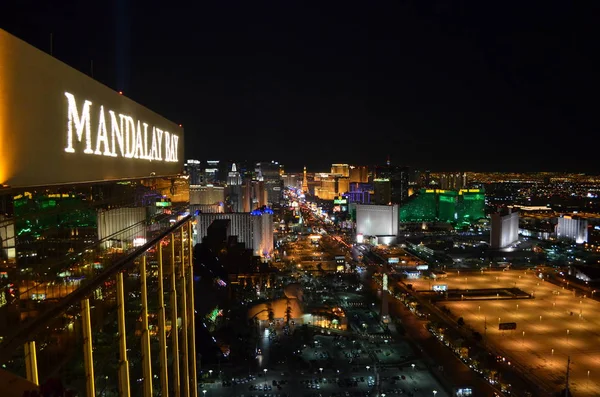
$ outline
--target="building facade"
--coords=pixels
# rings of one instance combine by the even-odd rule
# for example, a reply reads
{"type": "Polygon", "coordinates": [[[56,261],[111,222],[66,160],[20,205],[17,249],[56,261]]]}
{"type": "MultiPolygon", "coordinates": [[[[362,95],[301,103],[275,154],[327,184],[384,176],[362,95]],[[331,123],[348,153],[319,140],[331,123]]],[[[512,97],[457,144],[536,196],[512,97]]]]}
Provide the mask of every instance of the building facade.
{"type": "Polygon", "coordinates": [[[519,226],[519,214],[516,210],[504,215],[497,213],[491,215],[490,247],[493,249],[501,249],[509,247],[518,240],[519,226]]]}
{"type": "Polygon", "coordinates": [[[400,218],[401,222],[446,222],[458,224],[469,224],[485,217],[485,192],[481,189],[462,189],[458,190],[432,189],[421,189],[418,193],[412,196],[400,209],[400,218]]]}
{"type": "Polygon", "coordinates": [[[215,219],[226,219],[230,220],[230,232],[232,236],[237,236],[239,242],[243,243],[247,249],[252,249],[254,256],[268,257],[272,254],[273,248],[273,212],[267,207],[262,209],[257,209],[247,213],[198,214],[196,217],[196,223],[194,235],[194,239],[195,243],[200,243],[207,234],[209,227],[215,219]]]}
{"type": "Polygon", "coordinates": [[[398,236],[398,205],[368,205],[356,204],[356,233],[365,236],[398,236]]]}
{"type": "Polygon", "coordinates": [[[211,184],[205,185],[190,185],[190,199],[189,201],[191,205],[210,205],[222,203],[225,201],[225,188],[221,186],[215,186],[211,184]]]}
{"type": "Polygon", "coordinates": [[[374,191],[373,199],[373,203],[379,205],[387,205],[391,203],[391,184],[389,179],[385,178],[377,178],[379,179],[374,179],[373,183],[374,191]]]}
{"type": "MultiPolygon", "coordinates": [[[[111,270],[116,260],[133,251],[148,238],[153,237],[170,227],[182,212],[175,208],[189,200],[189,173],[184,175],[183,152],[184,136],[182,127],[0,29],[0,215],[0,342],[22,325],[22,320],[36,317],[55,307],[57,302],[100,274],[111,270]],[[12,294],[4,294],[6,285],[12,285],[12,294]]],[[[81,395],[85,389],[78,380],[86,378],[82,373],[80,335],[72,330],[81,328],[81,319],[76,308],[68,313],[59,313],[43,335],[52,347],[38,349],[37,361],[41,379],[60,378],[81,395]]],[[[108,322],[116,324],[115,283],[107,283],[85,296],[95,313],[108,322]]],[[[114,359],[115,332],[99,327],[94,330],[94,359],[100,362],[114,359]]],[[[116,376],[109,379],[98,371],[104,380],[104,387],[117,390],[116,376]]],[[[133,380],[141,377],[141,364],[130,368],[133,380]]],[[[14,361],[16,368],[4,367],[18,375],[24,363],[14,361]]],[[[131,395],[142,395],[138,387],[132,385],[131,395]]],[[[139,310],[133,316],[134,325],[139,316],[139,310]]],[[[196,168],[195,162],[187,169],[196,168]]]]}
{"type": "Polygon", "coordinates": [[[580,244],[588,241],[588,221],[577,216],[563,215],[557,219],[556,235],[558,239],[568,240],[580,244]]]}

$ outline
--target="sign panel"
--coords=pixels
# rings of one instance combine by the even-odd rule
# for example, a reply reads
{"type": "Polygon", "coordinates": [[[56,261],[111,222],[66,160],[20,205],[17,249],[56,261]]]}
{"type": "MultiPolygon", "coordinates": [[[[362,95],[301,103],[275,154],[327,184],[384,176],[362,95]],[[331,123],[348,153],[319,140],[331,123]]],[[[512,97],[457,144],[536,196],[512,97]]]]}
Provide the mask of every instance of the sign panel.
{"type": "Polygon", "coordinates": [[[37,186],[173,175],[180,173],[183,168],[183,129],[177,125],[41,51],[0,29],[0,184],[16,187],[37,186]]]}
{"type": "Polygon", "coordinates": [[[499,326],[499,330],[516,330],[517,325],[516,324],[515,322],[512,322],[508,323],[500,323],[499,326]]]}
{"type": "Polygon", "coordinates": [[[432,286],[433,291],[440,292],[447,291],[448,289],[447,285],[443,284],[437,284],[432,286]]]}

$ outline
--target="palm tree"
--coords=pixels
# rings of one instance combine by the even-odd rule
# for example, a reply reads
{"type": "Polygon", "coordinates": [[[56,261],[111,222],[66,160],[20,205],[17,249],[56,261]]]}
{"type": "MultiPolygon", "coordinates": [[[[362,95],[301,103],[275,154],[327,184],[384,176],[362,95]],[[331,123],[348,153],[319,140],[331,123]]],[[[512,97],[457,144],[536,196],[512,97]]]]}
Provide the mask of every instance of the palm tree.
{"type": "Polygon", "coordinates": [[[271,306],[269,304],[268,311],[268,317],[269,323],[272,323],[274,320],[274,312],[271,306]]]}
{"type": "Polygon", "coordinates": [[[289,323],[292,317],[292,307],[291,309],[289,298],[287,301],[287,305],[285,313],[285,316],[286,324],[290,324],[289,323]]]}

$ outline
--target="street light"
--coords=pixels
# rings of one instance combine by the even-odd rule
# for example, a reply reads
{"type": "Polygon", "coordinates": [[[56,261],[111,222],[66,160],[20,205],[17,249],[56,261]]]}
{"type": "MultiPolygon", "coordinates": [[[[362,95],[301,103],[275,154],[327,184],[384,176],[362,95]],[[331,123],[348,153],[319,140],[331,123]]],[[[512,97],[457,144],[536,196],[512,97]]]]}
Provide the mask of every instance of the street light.
{"type": "Polygon", "coordinates": [[[213,372],[213,370],[211,369],[207,372],[209,372],[209,377],[211,377],[213,372]]]}
{"type": "Polygon", "coordinates": [[[367,365],[366,368],[367,372],[368,370],[369,372],[370,366],[367,365]]]}
{"type": "Polygon", "coordinates": [[[267,368],[263,369],[265,378],[265,387],[267,384],[267,369],[265,369],[267,368]]]}
{"type": "Polygon", "coordinates": [[[415,364],[413,364],[415,363],[411,364],[411,366],[414,372],[415,368],[415,364]]]}
{"type": "Polygon", "coordinates": [[[433,395],[436,396],[437,392],[437,390],[433,390],[433,395]]]}
{"type": "Polygon", "coordinates": [[[321,374],[322,376],[323,368],[322,367],[319,368],[321,374]]]}
{"type": "Polygon", "coordinates": [[[207,391],[205,388],[204,390],[202,390],[204,397],[206,395],[207,391]]]}
{"type": "Polygon", "coordinates": [[[590,370],[587,371],[588,385],[588,389],[590,386],[590,370]]]}
{"type": "Polygon", "coordinates": [[[525,331],[522,332],[523,338],[523,343],[524,345],[525,331]]]}

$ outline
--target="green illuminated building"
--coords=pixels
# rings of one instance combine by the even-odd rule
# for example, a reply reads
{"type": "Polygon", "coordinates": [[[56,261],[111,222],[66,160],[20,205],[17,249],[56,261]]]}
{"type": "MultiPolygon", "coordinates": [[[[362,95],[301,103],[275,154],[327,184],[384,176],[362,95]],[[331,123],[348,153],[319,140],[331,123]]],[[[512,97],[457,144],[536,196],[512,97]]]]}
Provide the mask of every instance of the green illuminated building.
{"type": "Polygon", "coordinates": [[[456,218],[457,196],[457,192],[453,190],[438,190],[438,205],[437,220],[443,222],[454,222],[456,218]]]}
{"type": "Polygon", "coordinates": [[[437,197],[436,190],[430,189],[422,189],[416,196],[411,198],[407,203],[400,208],[400,222],[432,222],[436,220],[437,216],[437,197]]]}
{"type": "Polygon", "coordinates": [[[440,222],[463,223],[471,223],[485,217],[485,195],[483,189],[462,189],[458,191],[452,190],[430,189],[421,189],[418,194],[414,196],[404,205],[400,209],[400,222],[410,223],[411,222],[440,222]]]}
{"type": "Polygon", "coordinates": [[[458,192],[459,198],[457,205],[457,221],[462,222],[470,223],[482,218],[485,218],[485,195],[483,189],[463,189],[458,192]]]}

